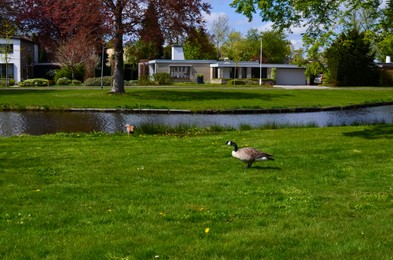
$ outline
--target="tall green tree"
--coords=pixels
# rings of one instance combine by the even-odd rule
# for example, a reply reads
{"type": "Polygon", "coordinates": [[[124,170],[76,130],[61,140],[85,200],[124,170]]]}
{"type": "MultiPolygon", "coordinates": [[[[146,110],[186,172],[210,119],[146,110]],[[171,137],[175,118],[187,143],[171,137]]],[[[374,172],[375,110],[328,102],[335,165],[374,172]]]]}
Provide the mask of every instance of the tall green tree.
{"type": "Polygon", "coordinates": [[[352,29],[352,30],[342,33],[326,52],[327,64],[331,83],[335,86],[341,85],[342,86],[361,86],[374,85],[378,84],[378,74],[374,60],[374,53],[372,53],[370,43],[365,38],[365,32],[360,32],[356,29],[352,29]]]}
{"type": "Polygon", "coordinates": [[[288,63],[291,52],[291,44],[286,38],[285,34],[281,31],[274,30],[270,30],[262,33],[263,49],[263,57],[265,57],[267,63],[288,63]]]}
{"type": "Polygon", "coordinates": [[[194,60],[199,60],[197,59],[206,60],[211,60],[216,59],[216,55],[217,51],[210,37],[206,31],[202,28],[195,28],[189,32],[186,40],[183,45],[185,59],[194,60]]]}
{"type": "Polygon", "coordinates": [[[380,24],[381,33],[378,42],[378,57],[382,62],[386,56],[393,56],[393,1],[391,0],[389,1],[388,1],[386,6],[383,10],[382,12],[382,16],[380,24]]]}
{"type": "Polygon", "coordinates": [[[240,61],[260,60],[260,44],[262,38],[263,46],[262,51],[263,63],[284,63],[288,61],[290,54],[290,42],[286,40],[286,36],[281,31],[268,31],[261,33],[256,29],[250,29],[244,38],[239,32],[232,32],[229,36],[227,42],[222,46],[223,53],[227,58],[232,59],[236,58],[240,61]]]}

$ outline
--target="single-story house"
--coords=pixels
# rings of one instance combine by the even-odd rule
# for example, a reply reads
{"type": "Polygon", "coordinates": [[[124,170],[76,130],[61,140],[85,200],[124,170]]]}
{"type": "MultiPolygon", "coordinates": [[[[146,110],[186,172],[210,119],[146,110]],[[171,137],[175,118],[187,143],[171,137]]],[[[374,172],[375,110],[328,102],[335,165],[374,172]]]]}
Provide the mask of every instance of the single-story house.
{"type": "Polygon", "coordinates": [[[6,73],[8,74],[8,78],[14,79],[16,83],[28,78],[29,73],[31,73],[31,65],[38,62],[38,46],[34,43],[28,39],[20,37],[13,37],[9,39],[0,38],[0,78],[6,78],[6,73]]]}
{"type": "Polygon", "coordinates": [[[242,78],[275,78],[277,85],[305,85],[306,83],[305,68],[290,64],[261,64],[257,61],[253,62],[238,62],[228,61],[206,60],[185,60],[182,52],[182,48],[178,46],[174,46],[172,49],[172,59],[158,59],[148,61],[149,75],[151,76],[157,73],[169,73],[176,81],[197,81],[198,76],[203,76],[205,82],[220,83],[225,79],[242,78]]]}

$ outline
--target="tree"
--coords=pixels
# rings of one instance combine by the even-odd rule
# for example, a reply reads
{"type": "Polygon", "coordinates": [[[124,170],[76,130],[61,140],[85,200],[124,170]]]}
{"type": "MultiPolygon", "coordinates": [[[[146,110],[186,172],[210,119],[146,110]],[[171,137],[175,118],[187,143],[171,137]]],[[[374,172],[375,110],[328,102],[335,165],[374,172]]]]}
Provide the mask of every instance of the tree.
{"type": "Polygon", "coordinates": [[[383,61],[386,55],[387,56],[393,56],[393,1],[391,0],[387,2],[387,6],[385,8],[382,12],[382,16],[380,24],[380,28],[381,32],[379,36],[378,43],[377,42],[378,48],[378,58],[383,61]]]}
{"type": "Polygon", "coordinates": [[[371,53],[371,48],[370,43],[365,40],[365,35],[356,29],[353,29],[347,32],[342,33],[326,52],[327,64],[330,74],[330,80],[333,85],[356,86],[374,85],[378,83],[377,81],[378,77],[376,66],[374,62],[374,53],[371,53]]]}
{"type": "MultiPolygon", "coordinates": [[[[2,58],[5,64],[5,84],[7,88],[9,84],[8,82],[9,78],[8,79],[9,75],[8,69],[10,60],[10,54],[11,54],[13,50],[11,48],[11,40],[14,35],[15,37],[15,34],[16,28],[11,24],[9,20],[5,19],[2,21],[1,32],[0,30],[0,35],[5,38],[5,43],[0,46],[0,58],[2,58]]],[[[0,79],[1,77],[3,75],[0,75],[0,79]]]]}
{"type": "Polygon", "coordinates": [[[214,19],[211,30],[216,42],[217,56],[217,58],[221,58],[221,46],[224,44],[228,37],[231,31],[231,29],[229,25],[229,19],[227,15],[219,15],[215,21],[214,19]]]}
{"type": "MultiPolygon", "coordinates": [[[[21,0],[17,1],[13,1],[14,7],[17,11],[17,15],[16,19],[22,30],[30,34],[37,35],[38,42],[54,53],[58,46],[65,43],[76,35],[81,34],[87,35],[91,38],[96,38],[98,42],[101,42],[103,31],[102,25],[105,18],[101,11],[100,3],[96,1],[84,0],[71,0],[67,1],[59,0],[21,0]]],[[[84,45],[84,42],[79,43],[84,45]]]]}
{"type": "Polygon", "coordinates": [[[254,0],[232,0],[231,6],[238,12],[245,15],[251,21],[255,13],[259,13],[263,21],[269,21],[273,22],[273,27],[282,30],[290,30],[297,27],[306,29],[305,35],[307,40],[312,42],[306,42],[307,45],[319,40],[323,35],[326,39],[327,34],[331,35],[338,25],[345,23],[346,19],[356,10],[363,8],[369,10],[377,9],[380,4],[379,0],[327,0],[304,0],[300,1],[286,0],[266,0],[262,1],[254,0]]]}
{"type": "Polygon", "coordinates": [[[246,37],[244,37],[238,32],[232,32],[229,36],[227,42],[222,47],[223,54],[228,58],[234,60],[235,56],[240,61],[260,60],[260,48],[261,36],[263,43],[263,63],[284,63],[289,60],[290,52],[290,43],[282,32],[276,31],[269,31],[261,33],[256,29],[250,29],[247,33],[246,37]]]}
{"type": "MultiPolygon", "coordinates": [[[[123,37],[127,35],[132,36],[136,35],[143,19],[146,9],[153,0],[101,0],[104,12],[110,17],[109,23],[112,27],[113,34],[111,35],[114,43],[114,57],[115,61],[113,86],[111,92],[116,93],[124,93],[124,75],[123,68],[124,64],[123,55],[123,37]]],[[[156,13],[158,17],[159,24],[162,32],[166,32],[164,36],[168,42],[172,42],[177,39],[184,32],[189,30],[199,24],[203,24],[202,11],[209,12],[210,5],[200,0],[192,0],[188,1],[176,0],[162,0],[159,5],[153,5],[157,8],[156,13]]]]}
{"type": "Polygon", "coordinates": [[[189,32],[188,36],[183,46],[184,51],[185,59],[194,60],[200,59],[204,60],[215,59],[216,57],[216,49],[214,45],[210,40],[209,36],[202,27],[198,29],[195,28],[189,32]]]}
{"type": "Polygon", "coordinates": [[[266,59],[266,63],[284,63],[288,62],[291,52],[291,44],[286,38],[285,34],[281,31],[270,30],[272,31],[267,31],[262,33],[263,43],[263,55],[266,59]]]}
{"type": "Polygon", "coordinates": [[[163,56],[163,47],[165,40],[159,24],[159,18],[157,12],[156,2],[150,1],[148,6],[145,12],[143,19],[141,23],[141,28],[139,31],[139,42],[138,47],[142,48],[139,52],[144,54],[139,58],[144,59],[154,59],[159,58],[163,56]]]}
{"type": "Polygon", "coordinates": [[[74,80],[75,78],[75,72],[80,66],[84,66],[85,72],[86,77],[90,77],[94,76],[94,71],[96,67],[100,61],[98,56],[97,51],[94,47],[95,43],[94,44],[93,39],[89,39],[88,35],[78,34],[63,44],[58,47],[56,54],[56,61],[62,65],[66,66],[70,69],[71,73],[71,79],[74,80]]]}

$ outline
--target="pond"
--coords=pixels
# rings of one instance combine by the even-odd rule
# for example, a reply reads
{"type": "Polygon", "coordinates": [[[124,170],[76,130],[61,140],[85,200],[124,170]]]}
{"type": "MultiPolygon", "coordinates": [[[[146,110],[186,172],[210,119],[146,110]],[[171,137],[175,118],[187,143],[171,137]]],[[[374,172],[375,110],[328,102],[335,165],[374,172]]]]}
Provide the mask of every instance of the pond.
{"type": "Polygon", "coordinates": [[[248,125],[252,127],[274,126],[306,126],[310,125],[319,127],[361,124],[393,123],[393,105],[382,106],[347,110],[291,113],[251,114],[201,114],[183,113],[179,114],[163,113],[138,113],[116,112],[55,112],[33,111],[22,111],[12,112],[8,111],[0,112],[0,136],[10,136],[23,134],[38,135],[55,133],[60,132],[101,132],[112,133],[124,131],[124,126],[127,122],[137,127],[143,124],[162,124],[174,127],[180,125],[185,125],[195,127],[222,126],[237,128],[243,125],[248,125]]]}

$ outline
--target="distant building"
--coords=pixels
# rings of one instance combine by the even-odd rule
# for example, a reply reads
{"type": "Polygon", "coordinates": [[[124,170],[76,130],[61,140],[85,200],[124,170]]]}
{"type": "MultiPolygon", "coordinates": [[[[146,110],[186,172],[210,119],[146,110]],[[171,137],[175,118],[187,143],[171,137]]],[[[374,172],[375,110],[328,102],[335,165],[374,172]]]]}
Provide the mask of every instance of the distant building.
{"type": "Polygon", "coordinates": [[[8,78],[13,78],[16,83],[21,81],[27,78],[29,78],[29,74],[32,74],[32,66],[34,63],[38,63],[38,46],[28,39],[20,37],[13,37],[9,39],[0,38],[0,49],[2,50],[0,53],[0,78],[6,78],[6,71],[8,74],[8,78]],[[4,49],[8,50],[7,51],[7,61],[5,60],[4,49]]]}
{"type": "Polygon", "coordinates": [[[203,76],[204,80],[213,83],[223,83],[227,80],[237,78],[243,79],[250,78],[257,79],[261,77],[264,78],[275,78],[277,85],[305,85],[306,83],[305,68],[289,64],[261,64],[258,62],[242,62],[207,60],[185,60],[182,52],[182,48],[178,46],[174,46],[172,49],[172,59],[170,60],[161,59],[151,60],[147,62],[149,69],[149,75],[151,76],[157,73],[169,73],[175,81],[188,82],[186,81],[197,82],[198,77],[203,76]]]}

